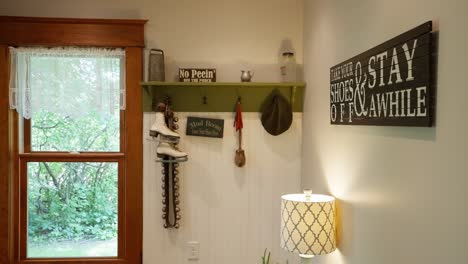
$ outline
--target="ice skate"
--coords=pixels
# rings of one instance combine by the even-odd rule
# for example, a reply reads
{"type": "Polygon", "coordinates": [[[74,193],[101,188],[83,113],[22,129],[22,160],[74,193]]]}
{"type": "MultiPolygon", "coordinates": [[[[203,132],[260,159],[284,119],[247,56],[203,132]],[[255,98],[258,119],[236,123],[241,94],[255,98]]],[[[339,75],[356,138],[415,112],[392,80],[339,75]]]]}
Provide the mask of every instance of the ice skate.
{"type": "Polygon", "coordinates": [[[177,133],[168,128],[165,121],[165,117],[163,113],[161,112],[157,112],[156,115],[156,119],[152,126],[151,127],[150,132],[150,136],[155,137],[156,137],[160,134],[169,138],[180,138],[180,135],[177,133]]]}
{"type": "Polygon", "coordinates": [[[164,142],[160,142],[156,150],[157,155],[159,158],[163,158],[165,156],[169,156],[177,159],[181,158],[185,158],[187,157],[187,153],[181,151],[174,146],[171,145],[171,144],[164,142]]]}

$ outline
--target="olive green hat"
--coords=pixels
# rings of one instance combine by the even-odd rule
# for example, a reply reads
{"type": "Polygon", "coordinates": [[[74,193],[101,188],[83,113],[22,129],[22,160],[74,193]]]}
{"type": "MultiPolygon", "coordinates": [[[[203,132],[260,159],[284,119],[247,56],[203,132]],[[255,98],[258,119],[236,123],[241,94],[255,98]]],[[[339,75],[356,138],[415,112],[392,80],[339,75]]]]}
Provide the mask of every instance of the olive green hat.
{"type": "Polygon", "coordinates": [[[285,99],[280,93],[276,93],[268,99],[262,110],[262,114],[261,118],[262,124],[266,131],[271,134],[275,136],[279,135],[288,130],[292,123],[293,117],[292,108],[287,99],[285,99]]]}

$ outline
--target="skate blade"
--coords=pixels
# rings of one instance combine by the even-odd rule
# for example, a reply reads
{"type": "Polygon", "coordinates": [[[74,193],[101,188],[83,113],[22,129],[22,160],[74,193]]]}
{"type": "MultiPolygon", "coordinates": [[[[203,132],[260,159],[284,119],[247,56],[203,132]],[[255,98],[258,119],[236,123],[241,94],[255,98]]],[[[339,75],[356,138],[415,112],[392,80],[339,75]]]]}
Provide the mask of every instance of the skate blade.
{"type": "Polygon", "coordinates": [[[166,163],[175,163],[184,162],[188,161],[188,156],[177,158],[172,157],[167,155],[161,154],[157,154],[157,158],[158,157],[155,161],[157,162],[166,163]],[[164,159],[168,157],[172,159],[164,159]]]}
{"type": "Polygon", "coordinates": [[[161,142],[176,144],[180,141],[180,138],[175,137],[165,136],[161,134],[160,139],[161,142]]]}
{"type": "Polygon", "coordinates": [[[159,132],[155,130],[150,130],[150,136],[157,137],[159,135],[161,135],[161,137],[165,137],[169,138],[180,139],[180,135],[178,136],[166,135],[159,132]]]}
{"type": "Polygon", "coordinates": [[[149,135],[152,137],[156,137],[160,134],[156,131],[154,131],[150,130],[149,135]]]}
{"type": "Polygon", "coordinates": [[[177,145],[179,143],[179,139],[169,139],[158,137],[151,136],[151,138],[147,138],[148,141],[152,141],[160,143],[167,143],[173,145],[177,145]]]}

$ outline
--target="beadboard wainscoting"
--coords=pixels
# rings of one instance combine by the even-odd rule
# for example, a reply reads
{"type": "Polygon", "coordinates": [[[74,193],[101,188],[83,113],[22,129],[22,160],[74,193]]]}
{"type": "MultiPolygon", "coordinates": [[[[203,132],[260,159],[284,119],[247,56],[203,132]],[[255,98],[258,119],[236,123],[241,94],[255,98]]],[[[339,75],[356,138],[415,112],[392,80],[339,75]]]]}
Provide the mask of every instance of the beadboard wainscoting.
{"type": "Polygon", "coordinates": [[[294,120],[290,130],[276,137],[269,134],[263,129],[260,119],[260,113],[243,113],[244,128],[243,133],[243,147],[246,153],[247,162],[244,168],[237,168],[234,163],[234,155],[237,148],[237,136],[233,127],[234,113],[178,113],[181,138],[179,148],[189,154],[189,161],[179,167],[180,175],[181,225],[179,229],[163,229],[162,213],[161,164],[154,162],[157,143],[149,140],[148,132],[155,118],[155,113],[144,113],[144,232],[143,255],[144,263],[171,263],[175,264],[192,263],[215,264],[251,264],[262,263],[260,258],[265,248],[271,250],[273,263],[297,263],[298,259],[294,254],[287,253],[279,247],[280,229],[280,195],[300,191],[302,134],[302,113],[294,113],[294,120]],[[225,119],[223,139],[188,136],[185,135],[187,116],[225,119]],[[200,257],[198,261],[188,260],[188,241],[200,241],[200,257]]]}

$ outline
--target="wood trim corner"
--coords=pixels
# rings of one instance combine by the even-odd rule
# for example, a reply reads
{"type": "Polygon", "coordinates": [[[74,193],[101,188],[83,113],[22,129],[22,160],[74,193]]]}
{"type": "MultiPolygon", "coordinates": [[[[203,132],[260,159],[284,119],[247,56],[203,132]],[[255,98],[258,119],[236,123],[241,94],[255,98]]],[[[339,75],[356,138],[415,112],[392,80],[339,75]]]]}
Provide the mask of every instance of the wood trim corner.
{"type": "Polygon", "coordinates": [[[9,95],[8,84],[8,46],[0,44],[0,125],[0,146],[4,146],[0,148],[0,226],[3,228],[0,228],[0,263],[10,263],[12,259],[11,252],[12,254],[12,228],[10,198],[10,172],[11,168],[10,159],[10,129],[9,106],[8,99],[9,95]]]}
{"type": "Polygon", "coordinates": [[[133,232],[127,232],[127,236],[128,258],[133,263],[140,263],[141,259],[143,224],[143,168],[142,164],[143,158],[143,113],[141,108],[142,104],[142,90],[140,84],[142,78],[143,66],[143,48],[132,47],[126,49],[126,67],[127,71],[126,80],[127,102],[126,107],[125,126],[127,131],[125,140],[126,162],[126,166],[127,172],[125,173],[128,178],[132,177],[132,181],[127,181],[126,200],[126,212],[128,224],[133,227],[133,232]]]}

